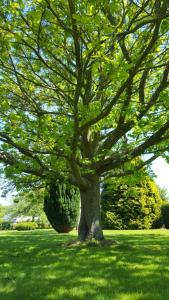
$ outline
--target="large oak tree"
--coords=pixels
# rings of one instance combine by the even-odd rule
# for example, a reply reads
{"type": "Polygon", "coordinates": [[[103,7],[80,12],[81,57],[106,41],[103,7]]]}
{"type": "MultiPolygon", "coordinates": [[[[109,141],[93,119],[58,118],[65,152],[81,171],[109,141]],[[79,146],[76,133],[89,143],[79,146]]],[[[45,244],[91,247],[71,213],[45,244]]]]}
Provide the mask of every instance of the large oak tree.
{"type": "Polygon", "coordinates": [[[169,56],[168,52],[169,44],[169,9],[167,0],[113,0],[83,0],[23,0],[11,1],[1,0],[0,27],[1,32],[0,65],[0,93],[1,97],[0,128],[0,161],[4,163],[7,174],[16,178],[25,178],[28,182],[35,181],[39,178],[47,182],[55,180],[61,182],[67,180],[79,188],[81,196],[81,216],[79,226],[79,238],[83,240],[90,236],[100,240],[103,236],[100,224],[100,181],[106,176],[120,176],[131,173],[151,162],[160,155],[167,156],[169,148],[169,111],[168,88],[169,56]],[[137,163],[136,157],[144,154],[150,154],[144,163],[137,163]]]}

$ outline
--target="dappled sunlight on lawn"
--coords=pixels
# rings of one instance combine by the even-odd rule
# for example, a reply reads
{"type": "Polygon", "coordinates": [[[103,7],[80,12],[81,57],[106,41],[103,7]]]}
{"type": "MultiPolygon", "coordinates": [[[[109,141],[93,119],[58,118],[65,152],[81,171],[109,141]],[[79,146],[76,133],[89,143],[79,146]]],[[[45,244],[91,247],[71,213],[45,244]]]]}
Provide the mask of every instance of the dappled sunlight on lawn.
{"type": "Polygon", "coordinates": [[[51,230],[41,230],[43,231],[25,232],[7,232],[0,235],[0,300],[18,300],[22,299],[27,300],[48,300],[52,299],[67,300],[75,299],[102,300],[110,299],[117,300],[165,300],[169,299],[169,241],[168,243],[169,233],[167,230],[155,231],[106,231],[107,238],[118,242],[107,245],[100,245],[96,243],[88,243],[76,244],[67,242],[75,240],[76,233],[71,234],[59,235],[51,230]]]}

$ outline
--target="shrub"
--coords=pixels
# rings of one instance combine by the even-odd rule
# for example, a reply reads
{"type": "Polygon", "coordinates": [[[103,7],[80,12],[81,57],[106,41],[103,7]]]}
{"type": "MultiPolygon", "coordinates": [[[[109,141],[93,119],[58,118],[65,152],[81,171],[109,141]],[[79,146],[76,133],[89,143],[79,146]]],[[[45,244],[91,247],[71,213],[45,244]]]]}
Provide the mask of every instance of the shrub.
{"type": "Polygon", "coordinates": [[[46,194],[44,201],[44,210],[49,221],[51,225],[57,232],[62,233],[66,233],[70,231],[75,227],[77,226],[77,224],[79,213],[79,209],[80,197],[77,188],[67,184],[58,185],[54,182],[50,184],[48,192],[46,194]]]}
{"type": "Polygon", "coordinates": [[[160,209],[162,202],[159,194],[158,189],[152,179],[148,176],[145,176],[133,182],[127,181],[127,179],[122,181],[113,179],[110,181],[104,184],[102,194],[102,221],[104,229],[147,229],[152,228],[152,224],[159,218],[160,214],[160,209]]]}
{"type": "Polygon", "coordinates": [[[114,213],[116,212],[107,211],[105,214],[104,225],[106,226],[103,226],[107,229],[113,229],[111,228],[119,230],[123,228],[123,224],[121,219],[119,218],[118,214],[114,213]]]}
{"type": "Polygon", "coordinates": [[[37,225],[38,225],[38,229],[47,229],[51,228],[51,226],[48,220],[47,221],[47,217],[45,221],[44,220],[40,220],[36,221],[37,225]]]}
{"type": "Polygon", "coordinates": [[[163,204],[161,207],[161,216],[162,222],[165,227],[165,228],[169,229],[169,203],[165,203],[167,204],[163,204]]]}
{"type": "Polygon", "coordinates": [[[159,216],[159,217],[153,221],[152,227],[153,229],[157,229],[162,228],[163,224],[164,226],[163,222],[161,212],[159,216]]]}
{"type": "Polygon", "coordinates": [[[17,223],[14,227],[14,229],[21,231],[22,230],[34,230],[38,228],[38,226],[36,222],[21,222],[17,223]]]}
{"type": "Polygon", "coordinates": [[[0,223],[0,230],[12,230],[13,228],[13,226],[11,222],[4,221],[0,223]]]}

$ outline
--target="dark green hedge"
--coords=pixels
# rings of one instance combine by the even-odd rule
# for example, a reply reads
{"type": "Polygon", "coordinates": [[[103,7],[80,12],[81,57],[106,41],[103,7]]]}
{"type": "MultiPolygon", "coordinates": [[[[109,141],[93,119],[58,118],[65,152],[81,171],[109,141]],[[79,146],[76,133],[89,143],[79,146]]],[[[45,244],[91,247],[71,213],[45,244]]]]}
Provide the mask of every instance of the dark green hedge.
{"type": "Polygon", "coordinates": [[[13,228],[13,224],[12,223],[7,221],[4,221],[0,223],[0,230],[12,230],[13,228]]]}
{"type": "Polygon", "coordinates": [[[169,229],[169,203],[165,203],[167,204],[163,204],[161,207],[161,220],[162,224],[166,227],[165,228],[169,229]]]}
{"type": "Polygon", "coordinates": [[[74,187],[68,184],[57,184],[53,182],[54,183],[51,183],[47,192],[44,201],[44,210],[49,221],[51,225],[57,232],[61,233],[65,233],[71,231],[75,226],[76,228],[78,220],[79,212],[79,208],[80,198],[78,190],[74,187]]]}

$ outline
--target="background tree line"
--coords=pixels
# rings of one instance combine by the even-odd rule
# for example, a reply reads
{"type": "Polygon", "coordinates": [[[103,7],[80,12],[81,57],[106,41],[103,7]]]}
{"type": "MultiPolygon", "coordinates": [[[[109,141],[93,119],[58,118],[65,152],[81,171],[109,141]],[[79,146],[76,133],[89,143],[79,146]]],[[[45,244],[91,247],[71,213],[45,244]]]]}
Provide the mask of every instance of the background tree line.
{"type": "MultiPolygon", "coordinates": [[[[147,170],[143,170],[132,176],[128,176],[124,178],[114,179],[107,179],[102,186],[101,199],[102,224],[104,229],[140,229],[161,228],[164,224],[165,228],[169,228],[169,196],[166,190],[158,187],[157,186],[151,176],[149,176],[147,170]]],[[[13,200],[13,204],[8,207],[1,206],[0,211],[0,223],[3,224],[3,216],[7,216],[8,222],[20,216],[31,216],[33,221],[37,222],[38,228],[46,228],[51,226],[58,232],[68,232],[77,226],[80,212],[80,196],[77,190],[64,184],[56,189],[55,187],[47,192],[43,189],[31,191],[21,191],[13,200]]],[[[4,229],[12,228],[7,226],[4,229]]]]}

